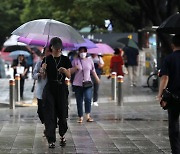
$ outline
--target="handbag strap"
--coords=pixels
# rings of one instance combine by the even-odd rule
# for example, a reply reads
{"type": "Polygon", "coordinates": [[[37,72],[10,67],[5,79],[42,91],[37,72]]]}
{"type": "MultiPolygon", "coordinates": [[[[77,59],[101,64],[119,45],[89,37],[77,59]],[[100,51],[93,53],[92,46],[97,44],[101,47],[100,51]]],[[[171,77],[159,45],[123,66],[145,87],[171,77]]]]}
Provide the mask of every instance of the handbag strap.
{"type": "Polygon", "coordinates": [[[79,58],[82,68],[83,81],[84,81],[84,74],[82,62],[80,58],[79,58]]]}

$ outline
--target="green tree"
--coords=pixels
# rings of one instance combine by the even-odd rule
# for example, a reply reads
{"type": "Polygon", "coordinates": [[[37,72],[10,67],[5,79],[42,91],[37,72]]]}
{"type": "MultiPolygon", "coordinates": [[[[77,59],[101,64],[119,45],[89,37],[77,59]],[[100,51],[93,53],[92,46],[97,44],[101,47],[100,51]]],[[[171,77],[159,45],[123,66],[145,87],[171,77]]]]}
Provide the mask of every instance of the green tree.
{"type": "MultiPolygon", "coordinates": [[[[108,19],[112,22],[113,26],[113,30],[116,32],[137,32],[138,29],[146,27],[150,27],[153,25],[160,25],[160,23],[169,16],[178,10],[179,10],[180,4],[179,0],[136,0],[138,1],[130,0],[63,0],[59,1],[55,0],[15,0],[7,0],[3,1],[0,1],[0,13],[1,17],[0,26],[0,32],[1,36],[0,41],[1,46],[6,36],[9,36],[12,31],[22,24],[28,21],[41,18],[51,18],[69,24],[77,29],[90,25],[93,31],[97,25],[102,31],[106,31],[104,24],[104,20],[108,19]]],[[[165,37],[162,37],[162,42],[167,45],[165,37]]]]}
{"type": "Polygon", "coordinates": [[[25,0],[23,1],[25,6],[24,7],[21,15],[20,16],[21,21],[24,23],[28,21],[35,20],[35,19],[48,18],[52,18],[53,8],[51,5],[51,3],[47,0],[25,0]]]}
{"type": "Polygon", "coordinates": [[[21,22],[20,17],[21,12],[22,14],[22,9],[24,6],[21,0],[4,0],[6,1],[1,0],[0,3],[0,17],[1,15],[0,24],[0,45],[1,47],[4,42],[6,37],[10,36],[12,31],[19,26],[21,22]]]}

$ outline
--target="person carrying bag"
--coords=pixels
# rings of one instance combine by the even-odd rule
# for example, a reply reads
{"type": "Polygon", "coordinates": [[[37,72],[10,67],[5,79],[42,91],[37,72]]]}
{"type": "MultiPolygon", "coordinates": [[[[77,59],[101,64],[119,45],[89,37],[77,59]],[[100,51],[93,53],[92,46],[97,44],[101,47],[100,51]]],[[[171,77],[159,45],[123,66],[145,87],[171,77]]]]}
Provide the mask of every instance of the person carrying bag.
{"type": "Polygon", "coordinates": [[[167,109],[168,113],[168,121],[169,137],[171,148],[173,154],[180,154],[180,134],[179,125],[180,105],[180,81],[179,83],[180,75],[180,35],[174,35],[172,39],[172,44],[171,44],[173,52],[165,58],[160,71],[160,77],[161,77],[158,95],[157,97],[160,102],[160,104],[162,108],[167,109]]]}
{"type": "Polygon", "coordinates": [[[74,59],[72,62],[71,74],[75,73],[73,74],[75,75],[74,78],[73,83],[76,100],[77,104],[77,108],[78,116],[79,117],[77,122],[80,123],[84,122],[83,121],[83,98],[84,100],[85,110],[86,116],[86,120],[87,122],[91,122],[95,121],[90,117],[91,109],[92,92],[92,88],[91,73],[95,78],[97,83],[98,82],[99,84],[99,79],[95,71],[94,64],[91,58],[88,58],[86,57],[87,53],[87,48],[85,47],[80,47],[79,50],[78,54],[78,58],[74,59]]]}

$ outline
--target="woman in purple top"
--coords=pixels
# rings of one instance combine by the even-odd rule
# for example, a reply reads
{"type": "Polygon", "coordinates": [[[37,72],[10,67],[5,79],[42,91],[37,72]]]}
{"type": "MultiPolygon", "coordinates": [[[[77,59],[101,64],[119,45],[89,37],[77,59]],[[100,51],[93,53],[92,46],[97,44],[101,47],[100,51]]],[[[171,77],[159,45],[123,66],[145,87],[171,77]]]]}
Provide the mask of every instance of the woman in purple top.
{"type": "Polygon", "coordinates": [[[77,105],[78,116],[79,118],[77,122],[82,123],[83,121],[83,99],[84,97],[84,101],[86,117],[87,122],[93,122],[93,120],[90,115],[91,109],[92,90],[92,87],[88,87],[88,88],[83,87],[83,81],[91,81],[91,74],[93,75],[97,83],[99,83],[99,79],[95,71],[94,63],[93,62],[91,58],[88,58],[86,57],[87,53],[87,48],[85,47],[80,47],[78,51],[78,58],[77,58],[72,61],[72,65],[71,72],[72,74],[75,73],[75,77],[74,78],[73,83],[75,94],[77,105]]]}

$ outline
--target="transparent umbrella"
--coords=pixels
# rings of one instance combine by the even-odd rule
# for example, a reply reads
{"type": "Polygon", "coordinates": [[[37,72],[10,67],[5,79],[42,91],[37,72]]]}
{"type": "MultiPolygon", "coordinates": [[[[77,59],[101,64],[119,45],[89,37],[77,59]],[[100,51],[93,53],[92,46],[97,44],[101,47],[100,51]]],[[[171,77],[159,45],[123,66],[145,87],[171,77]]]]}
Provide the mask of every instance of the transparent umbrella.
{"type": "Polygon", "coordinates": [[[25,23],[13,31],[12,34],[20,36],[31,39],[37,40],[44,41],[48,43],[49,40],[54,37],[58,37],[61,38],[62,41],[66,43],[80,43],[84,42],[84,40],[83,38],[78,31],[77,31],[72,27],[69,25],[62,22],[57,21],[52,19],[40,19],[31,21],[25,23]]]}
{"type": "MultiPolygon", "coordinates": [[[[49,40],[47,43],[47,41],[32,39],[20,36],[18,39],[18,42],[22,42],[28,45],[40,46],[44,47],[45,46],[49,46],[50,42],[49,40]]],[[[68,43],[62,42],[64,48],[67,48],[74,47],[74,44],[70,43],[68,43]]]]}
{"type": "Polygon", "coordinates": [[[18,42],[18,40],[19,36],[15,35],[11,35],[4,43],[3,45],[4,47],[17,45],[22,46],[26,46],[26,44],[21,42],[18,42]]]}

